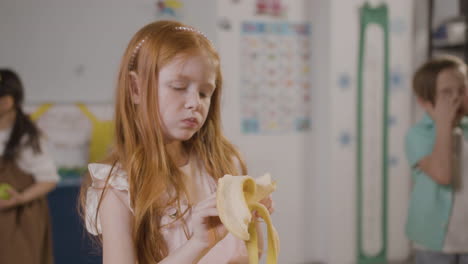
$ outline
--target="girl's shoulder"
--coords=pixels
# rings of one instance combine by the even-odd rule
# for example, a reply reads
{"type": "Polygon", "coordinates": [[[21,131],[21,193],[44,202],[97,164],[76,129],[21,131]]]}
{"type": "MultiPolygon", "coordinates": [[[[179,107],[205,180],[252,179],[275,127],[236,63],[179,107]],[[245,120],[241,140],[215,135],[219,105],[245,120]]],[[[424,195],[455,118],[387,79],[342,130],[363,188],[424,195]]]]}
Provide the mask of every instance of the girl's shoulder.
{"type": "Polygon", "coordinates": [[[94,235],[102,234],[101,224],[98,215],[100,201],[104,192],[103,193],[105,187],[110,190],[114,190],[114,193],[125,206],[133,213],[130,203],[130,196],[128,179],[127,174],[121,167],[119,164],[112,165],[100,163],[92,163],[88,165],[89,172],[92,182],[86,192],[85,220],[87,231],[94,235]]]}
{"type": "Polygon", "coordinates": [[[107,181],[108,186],[118,190],[124,190],[128,191],[129,187],[127,174],[118,163],[114,165],[101,163],[89,163],[88,168],[92,181],[92,187],[97,188],[104,188],[106,181],[107,181]]]}

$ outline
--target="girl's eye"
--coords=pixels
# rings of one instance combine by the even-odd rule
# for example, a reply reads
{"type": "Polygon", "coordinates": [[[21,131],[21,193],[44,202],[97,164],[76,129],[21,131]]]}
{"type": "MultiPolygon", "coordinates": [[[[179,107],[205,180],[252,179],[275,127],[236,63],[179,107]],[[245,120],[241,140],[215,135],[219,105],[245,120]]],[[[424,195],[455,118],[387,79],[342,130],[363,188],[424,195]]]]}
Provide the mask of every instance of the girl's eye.
{"type": "Polygon", "coordinates": [[[211,91],[200,91],[199,95],[200,95],[201,98],[211,98],[213,94],[213,92],[211,91]]]}
{"type": "Polygon", "coordinates": [[[186,87],[185,85],[177,84],[173,84],[169,86],[172,88],[178,90],[182,90],[186,88],[186,87]]]}

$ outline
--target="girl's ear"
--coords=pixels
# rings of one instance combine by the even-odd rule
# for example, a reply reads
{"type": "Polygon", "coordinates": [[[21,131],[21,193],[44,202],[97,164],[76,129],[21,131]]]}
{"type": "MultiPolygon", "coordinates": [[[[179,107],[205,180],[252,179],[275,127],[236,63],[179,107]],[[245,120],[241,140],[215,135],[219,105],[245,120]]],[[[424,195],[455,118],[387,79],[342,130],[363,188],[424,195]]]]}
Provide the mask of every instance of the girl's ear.
{"type": "Polygon", "coordinates": [[[137,73],[133,71],[132,70],[129,74],[130,80],[130,92],[132,100],[134,104],[140,104],[141,100],[141,84],[140,79],[137,73]]]}

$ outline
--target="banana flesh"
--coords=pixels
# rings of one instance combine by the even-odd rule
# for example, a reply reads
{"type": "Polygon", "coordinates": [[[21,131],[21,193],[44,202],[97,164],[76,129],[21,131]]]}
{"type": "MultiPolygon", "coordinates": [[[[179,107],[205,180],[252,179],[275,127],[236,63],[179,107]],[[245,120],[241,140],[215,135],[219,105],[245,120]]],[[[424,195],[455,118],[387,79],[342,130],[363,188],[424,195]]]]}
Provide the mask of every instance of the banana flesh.
{"type": "Polygon", "coordinates": [[[252,215],[252,211],[256,211],[259,216],[264,219],[268,233],[268,239],[267,264],[276,264],[279,251],[279,239],[278,234],[272,223],[269,212],[266,207],[258,202],[267,197],[276,189],[276,182],[272,181],[270,174],[266,174],[256,180],[249,176],[238,176],[226,175],[218,181],[217,198],[217,207],[220,219],[229,232],[238,238],[245,241],[249,257],[249,264],[257,264],[259,261],[258,238],[256,225],[258,221],[252,215]]]}

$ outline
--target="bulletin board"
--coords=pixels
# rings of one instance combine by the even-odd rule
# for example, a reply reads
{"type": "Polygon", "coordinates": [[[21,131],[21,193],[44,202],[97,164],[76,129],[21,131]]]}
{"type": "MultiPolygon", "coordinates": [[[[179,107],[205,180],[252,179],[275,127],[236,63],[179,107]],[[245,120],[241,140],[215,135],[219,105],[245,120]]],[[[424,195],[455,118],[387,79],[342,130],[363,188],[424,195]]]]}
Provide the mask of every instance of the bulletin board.
{"type": "Polygon", "coordinates": [[[67,104],[58,104],[46,103],[38,105],[27,105],[25,108],[40,129],[46,139],[47,145],[47,150],[52,156],[61,176],[63,177],[79,175],[86,171],[87,163],[98,162],[104,159],[110,152],[113,144],[114,136],[113,109],[113,105],[99,104],[85,104],[81,103],[67,104]]]}

